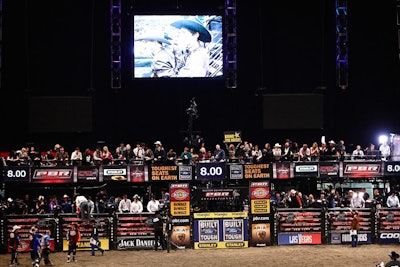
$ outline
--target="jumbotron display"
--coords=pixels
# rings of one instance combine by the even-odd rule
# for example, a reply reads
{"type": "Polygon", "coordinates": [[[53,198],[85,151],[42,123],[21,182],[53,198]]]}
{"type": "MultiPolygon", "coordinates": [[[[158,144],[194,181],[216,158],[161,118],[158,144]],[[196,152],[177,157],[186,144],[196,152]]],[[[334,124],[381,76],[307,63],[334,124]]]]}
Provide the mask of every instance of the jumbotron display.
{"type": "Polygon", "coordinates": [[[133,29],[133,78],[215,78],[222,77],[224,73],[223,66],[223,25],[222,16],[218,15],[135,15],[133,20],[134,24],[133,29]]]}

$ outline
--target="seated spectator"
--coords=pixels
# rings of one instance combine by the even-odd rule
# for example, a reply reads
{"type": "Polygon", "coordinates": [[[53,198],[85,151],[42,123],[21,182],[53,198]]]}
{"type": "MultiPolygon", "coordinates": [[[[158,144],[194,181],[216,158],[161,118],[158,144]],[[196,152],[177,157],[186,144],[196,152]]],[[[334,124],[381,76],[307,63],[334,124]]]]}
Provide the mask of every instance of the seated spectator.
{"type": "Polygon", "coordinates": [[[70,200],[68,195],[66,194],[64,194],[62,200],[60,202],[61,209],[63,213],[72,213],[72,204],[70,200]]]}
{"type": "Polygon", "coordinates": [[[157,141],[153,144],[155,144],[154,154],[154,158],[153,163],[155,165],[164,165],[166,158],[166,152],[160,141],[157,141]]]}
{"type": "Polygon", "coordinates": [[[30,161],[31,166],[38,167],[40,167],[42,162],[41,153],[38,151],[36,151],[34,146],[31,146],[29,151],[28,154],[30,161]]]}
{"type": "Polygon", "coordinates": [[[10,151],[6,159],[6,164],[9,166],[15,166],[19,165],[20,161],[19,157],[15,150],[10,150],[10,151]]]}
{"type": "Polygon", "coordinates": [[[47,166],[53,166],[55,164],[54,161],[55,159],[53,154],[54,152],[50,149],[46,151],[46,153],[44,157],[44,164],[47,166]]]}
{"type": "Polygon", "coordinates": [[[89,148],[86,148],[82,156],[82,165],[90,166],[94,164],[94,161],[93,156],[89,148]]]}
{"type": "Polygon", "coordinates": [[[57,152],[54,160],[57,166],[67,166],[69,161],[69,155],[67,151],[66,152],[63,146],[60,146],[59,148],[59,152],[57,152]]]}
{"type": "Polygon", "coordinates": [[[301,161],[310,161],[311,159],[311,153],[310,149],[307,144],[303,144],[302,148],[299,151],[298,156],[298,160],[301,161]]]}
{"type": "Polygon", "coordinates": [[[354,160],[357,160],[364,159],[364,152],[362,150],[360,145],[357,145],[355,150],[353,150],[352,154],[352,158],[350,159],[354,160]]]}
{"type": "Polygon", "coordinates": [[[319,149],[318,144],[317,142],[313,142],[313,143],[310,149],[310,155],[311,161],[318,161],[320,156],[320,152],[319,149]]]}
{"type": "Polygon", "coordinates": [[[82,165],[82,161],[83,157],[82,152],[81,152],[79,147],[76,147],[74,151],[73,153],[72,151],[71,158],[71,164],[74,166],[80,166],[82,165]]]}
{"type": "Polygon", "coordinates": [[[282,152],[281,147],[282,146],[278,143],[276,143],[273,148],[272,150],[273,156],[273,161],[277,162],[281,161],[282,152]]]}
{"type": "Polygon", "coordinates": [[[186,165],[190,164],[192,159],[192,154],[189,150],[189,147],[184,147],[184,149],[180,156],[182,163],[186,165]]]}
{"type": "Polygon", "coordinates": [[[167,155],[166,164],[169,165],[175,165],[175,163],[177,156],[176,152],[171,148],[170,150],[169,148],[169,152],[168,150],[166,157],[167,155]]]}
{"type": "Polygon", "coordinates": [[[225,159],[225,151],[222,149],[221,148],[219,144],[218,143],[215,147],[215,150],[213,154],[213,159],[216,161],[224,161],[225,159]]]}
{"type": "Polygon", "coordinates": [[[113,163],[113,156],[111,152],[109,151],[108,146],[103,146],[103,148],[101,152],[101,157],[102,165],[109,165],[113,163]]]}

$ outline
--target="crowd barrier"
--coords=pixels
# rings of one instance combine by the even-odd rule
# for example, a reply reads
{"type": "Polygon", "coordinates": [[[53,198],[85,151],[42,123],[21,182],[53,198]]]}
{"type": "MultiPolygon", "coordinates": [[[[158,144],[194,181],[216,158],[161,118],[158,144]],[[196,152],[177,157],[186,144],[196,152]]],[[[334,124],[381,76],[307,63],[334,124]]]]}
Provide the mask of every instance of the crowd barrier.
{"type": "MultiPolygon", "coordinates": [[[[349,232],[352,219],[352,211],[348,208],[321,208],[293,209],[272,207],[271,212],[261,215],[248,212],[206,212],[192,213],[188,218],[173,217],[173,227],[172,242],[181,247],[197,249],[238,248],[284,245],[350,244],[351,240],[349,232]]],[[[8,237],[14,225],[20,225],[21,245],[19,251],[29,252],[29,229],[35,224],[38,229],[38,233],[43,233],[46,229],[51,231],[50,250],[55,251],[67,251],[68,247],[66,237],[67,230],[72,223],[77,223],[82,236],[78,250],[90,250],[89,238],[93,225],[87,220],[82,220],[74,214],[61,214],[57,217],[53,214],[41,215],[1,215],[1,241],[0,248],[3,253],[9,252],[8,243],[8,237]]],[[[154,230],[150,220],[154,214],[144,212],[140,214],[119,213],[107,214],[93,214],[99,229],[99,237],[102,249],[111,250],[141,250],[154,248],[154,230]]],[[[360,229],[358,239],[360,244],[376,244],[399,243],[400,233],[400,208],[378,208],[374,207],[356,209],[360,216],[360,229]]]]}

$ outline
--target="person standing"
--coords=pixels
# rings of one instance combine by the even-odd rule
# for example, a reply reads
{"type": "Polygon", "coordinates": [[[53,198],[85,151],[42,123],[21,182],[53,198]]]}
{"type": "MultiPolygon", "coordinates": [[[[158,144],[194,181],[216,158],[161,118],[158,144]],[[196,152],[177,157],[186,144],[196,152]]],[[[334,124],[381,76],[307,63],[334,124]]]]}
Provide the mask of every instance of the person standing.
{"type": "Polygon", "coordinates": [[[77,250],[78,245],[80,240],[80,234],[77,223],[73,223],[67,233],[68,250],[67,255],[67,263],[70,263],[70,255],[72,252],[72,261],[77,262],[76,256],[77,250]]]}
{"type": "Polygon", "coordinates": [[[163,219],[159,211],[158,210],[155,212],[155,216],[152,221],[153,222],[154,230],[154,245],[155,251],[157,251],[160,244],[162,247],[162,249],[165,249],[165,243],[163,229],[163,219]]]}
{"type": "Polygon", "coordinates": [[[152,193],[151,198],[152,199],[148,202],[147,207],[148,212],[153,213],[154,213],[159,210],[160,203],[158,199],[157,201],[155,197],[152,193]]]}
{"type": "Polygon", "coordinates": [[[142,212],[143,210],[143,205],[140,199],[139,195],[135,194],[133,198],[134,199],[132,203],[131,204],[130,213],[138,214],[142,212]]]}
{"type": "Polygon", "coordinates": [[[351,246],[353,247],[357,247],[358,243],[358,234],[360,227],[360,219],[359,215],[357,211],[353,211],[352,213],[353,217],[351,224],[350,232],[351,238],[351,246]]]}
{"type": "Polygon", "coordinates": [[[399,255],[399,254],[394,251],[392,251],[390,255],[389,253],[389,256],[391,260],[385,264],[385,267],[393,267],[400,266],[400,261],[398,261],[399,255]]]}
{"type": "Polygon", "coordinates": [[[400,204],[399,199],[397,195],[397,192],[394,190],[392,190],[390,194],[387,198],[387,202],[386,200],[387,207],[397,207],[395,208],[400,207],[400,204]]]}
{"type": "Polygon", "coordinates": [[[41,243],[39,238],[39,234],[37,232],[37,228],[34,226],[32,226],[29,232],[29,243],[30,253],[32,261],[32,266],[39,266],[40,261],[41,257],[41,243]]]}
{"type": "Polygon", "coordinates": [[[118,205],[118,209],[120,213],[129,213],[131,208],[131,200],[127,198],[127,194],[124,194],[122,199],[120,201],[118,205]]]}
{"type": "Polygon", "coordinates": [[[21,227],[17,225],[14,225],[10,234],[9,239],[9,246],[11,250],[11,257],[10,266],[13,266],[14,264],[19,265],[18,258],[18,247],[20,247],[20,240],[19,229],[21,229],[21,227]]]}
{"type": "Polygon", "coordinates": [[[92,227],[91,237],[90,240],[91,252],[91,256],[95,256],[95,249],[96,249],[102,253],[103,256],[104,254],[104,248],[103,250],[100,246],[99,235],[98,225],[95,220],[96,219],[91,219],[92,227]]]}
{"type": "Polygon", "coordinates": [[[42,253],[45,265],[52,265],[52,264],[49,257],[50,253],[50,230],[46,230],[42,240],[42,253]]]}
{"type": "Polygon", "coordinates": [[[172,218],[172,216],[169,212],[166,217],[164,232],[165,240],[167,251],[169,254],[171,247],[171,237],[173,229],[172,218]]]}

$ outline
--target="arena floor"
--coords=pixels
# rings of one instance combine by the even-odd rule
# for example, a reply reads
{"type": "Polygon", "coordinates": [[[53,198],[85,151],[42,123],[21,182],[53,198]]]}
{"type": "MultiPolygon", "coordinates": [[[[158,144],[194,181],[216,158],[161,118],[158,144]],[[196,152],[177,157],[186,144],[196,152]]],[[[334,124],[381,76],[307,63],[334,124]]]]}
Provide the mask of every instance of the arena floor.
{"type": "MultiPolygon", "coordinates": [[[[77,266],[94,267],[105,266],[109,267],[134,266],[174,266],[207,267],[212,266],[225,267],[244,266],[294,266],[298,267],[305,266],[375,266],[382,261],[386,262],[390,260],[389,255],[393,250],[400,254],[400,246],[397,244],[387,244],[383,245],[369,244],[353,248],[349,245],[307,245],[285,246],[272,246],[256,248],[201,250],[188,249],[182,250],[174,250],[169,253],[165,251],[153,251],[149,250],[131,251],[106,251],[103,257],[99,252],[96,256],[90,256],[90,251],[84,251],[78,252],[77,257],[78,262],[66,263],[66,252],[56,252],[51,254],[51,259],[54,266],[77,266]]],[[[19,253],[20,266],[31,266],[30,253],[19,253]]],[[[0,260],[1,266],[9,266],[9,262],[10,254],[0,254],[0,260]]],[[[40,266],[44,266],[43,261],[40,266]]]]}

